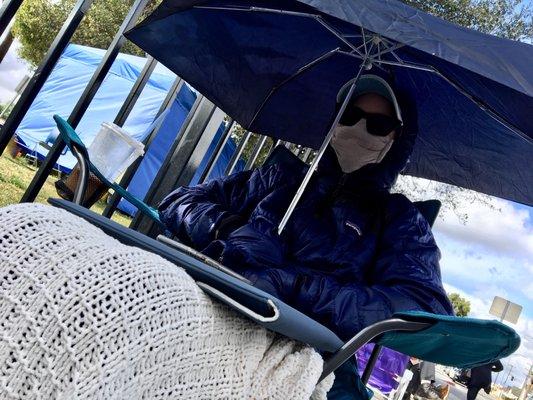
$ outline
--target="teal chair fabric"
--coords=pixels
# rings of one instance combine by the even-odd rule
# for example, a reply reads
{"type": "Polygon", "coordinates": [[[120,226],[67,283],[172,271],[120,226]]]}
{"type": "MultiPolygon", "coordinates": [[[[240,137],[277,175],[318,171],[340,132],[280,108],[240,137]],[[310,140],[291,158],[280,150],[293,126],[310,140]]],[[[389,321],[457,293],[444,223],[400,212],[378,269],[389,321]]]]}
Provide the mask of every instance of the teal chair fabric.
{"type": "Polygon", "coordinates": [[[399,331],[385,333],[377,342],[382,345],[394,350],[425,360],[445,365],[463,368],[470,368],[492,362],[508,356],[514,352],[520,345],[520,338],[514,330],[501,322],[494,320],[485,320],[463,317],[458,317],[438,315],[422,312],[405,312],[394,315],[406,320],[432,323],[430,327],[418,332],[403,332],[399,331]]]}
{"type": "Polygon", "coordinates": [[[117,192],[120,196],[128,201],[138,209],[139,211],[153,220],[161,226],[163,226],[160,220],[158,211],[154,208],[149,206],[141,200],[132,195],[119,185],[106,179],[95,166],[91,163],[87,149],[73,127],[65,120],[58,115],[54,115],[53,117],[57,125],[62,139],[71,150],[73,146],[76,146],[77,150],[84,156],[92,173],[97,176],[100,181],[117,192]]]}

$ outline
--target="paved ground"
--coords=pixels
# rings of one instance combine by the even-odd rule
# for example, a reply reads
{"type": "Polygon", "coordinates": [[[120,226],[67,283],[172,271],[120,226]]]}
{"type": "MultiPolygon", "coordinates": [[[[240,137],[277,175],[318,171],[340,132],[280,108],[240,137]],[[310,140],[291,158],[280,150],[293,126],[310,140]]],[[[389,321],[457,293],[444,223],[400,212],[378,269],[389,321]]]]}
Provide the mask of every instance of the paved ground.
{"type": "MultiPolygon", "coordinates": [[[[437,370],[436,374],[437,384],[445,383],[443,382],[450,384],[450,392],[447,400],[466,400],[467,391],[466,387],[460,384],[454,382],[446,375],[437,370]]],[[[476,400],[494,400],[494,398],[488,395],[482,390],[481,390],[477,396],[476,400]]]]}

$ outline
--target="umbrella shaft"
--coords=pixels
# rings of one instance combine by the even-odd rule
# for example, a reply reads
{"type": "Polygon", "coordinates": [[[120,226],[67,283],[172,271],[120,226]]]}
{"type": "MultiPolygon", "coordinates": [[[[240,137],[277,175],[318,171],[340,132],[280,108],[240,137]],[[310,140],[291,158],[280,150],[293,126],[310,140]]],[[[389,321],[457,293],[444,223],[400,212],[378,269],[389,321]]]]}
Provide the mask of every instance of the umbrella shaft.
{"type": "Polygon", "coordinates": [[[347,95],[345,98],[341,107],[337,114],[335,119],[313,162],[309,168],[304,178],[290,204],[278,227],[278,233],[280,236],[289,219],[297,205],[307,186],[323,155],[333,135],[335,129],[351,98],[364,66],[364,62],[360,68],[354,81],[351,86],[347,95]]]}

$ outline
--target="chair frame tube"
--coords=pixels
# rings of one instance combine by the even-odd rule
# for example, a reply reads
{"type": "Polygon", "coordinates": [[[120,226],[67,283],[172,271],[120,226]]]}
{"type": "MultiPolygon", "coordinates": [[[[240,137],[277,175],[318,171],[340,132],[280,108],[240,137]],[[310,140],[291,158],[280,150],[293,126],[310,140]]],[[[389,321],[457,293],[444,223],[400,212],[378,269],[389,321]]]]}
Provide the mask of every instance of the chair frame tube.
{"type": "Polygon", "coordinates": [[[376,343],[372,351],[370,358],[369,358],[364,371],[361,377],[362,382],[366,385],[368,382],[374,367],[378,359],[382,349],[382,346],[376,343]]]}
{"type": "Polygon", "coordinates": [[[83,200],[84,200],[90,174],[90,170],[88,162],[81,151],[79,151],[76,145],[72,145],[72,153],[76,158],[78,162],[79,170],[79,175],[77,185],[74,193],[73,200],[74,203],[83,206],[83,200]]]}
{"type": "Polygon", "coordinates": [[[399,318],[392,318],[387,320],[381,321],[367,327],[362,330],[351,339],[343,345],[341,349],[324,360],[324,368],[321,376],[319,382],[333,372],[354,355],[357,350],[365,344],[377,338],[384,333],[392,331],[409,331],[416,332],[430,327],[431,323],[409,321],[399,318]]]}

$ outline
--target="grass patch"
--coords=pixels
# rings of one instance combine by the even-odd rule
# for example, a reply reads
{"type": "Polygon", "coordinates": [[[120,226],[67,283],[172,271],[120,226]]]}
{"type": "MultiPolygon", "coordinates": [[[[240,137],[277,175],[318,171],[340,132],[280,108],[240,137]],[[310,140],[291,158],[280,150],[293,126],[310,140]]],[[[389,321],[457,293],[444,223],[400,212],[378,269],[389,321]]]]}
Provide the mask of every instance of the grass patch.
{"type": "Polygon", "coordinates": [[[7,182],[23,190],[27,187],[25,183],[21,178],[17,176],[14,176],[7,182]]]}
{"type": "MultiPolygon", "coordinates": [[[[18,203],[33,177],[36,171],[36,167],[29,165],[23,157],[13,158],[9,154],[5,154],[0,157],[0,207],[12,204],[18,203]]],[[[47,198],[59,198],[55,189],[54,182],[60,178],[57,176],[49,176],[38,196],[36,202],[47,204],[47,198]]],[[[116,211],[112,219],[126,226],[130,224],[131,218],[116,211]]],[[[90,209],[101,214],[106,206],[105,202],[101,200],[90,209]]]]}

